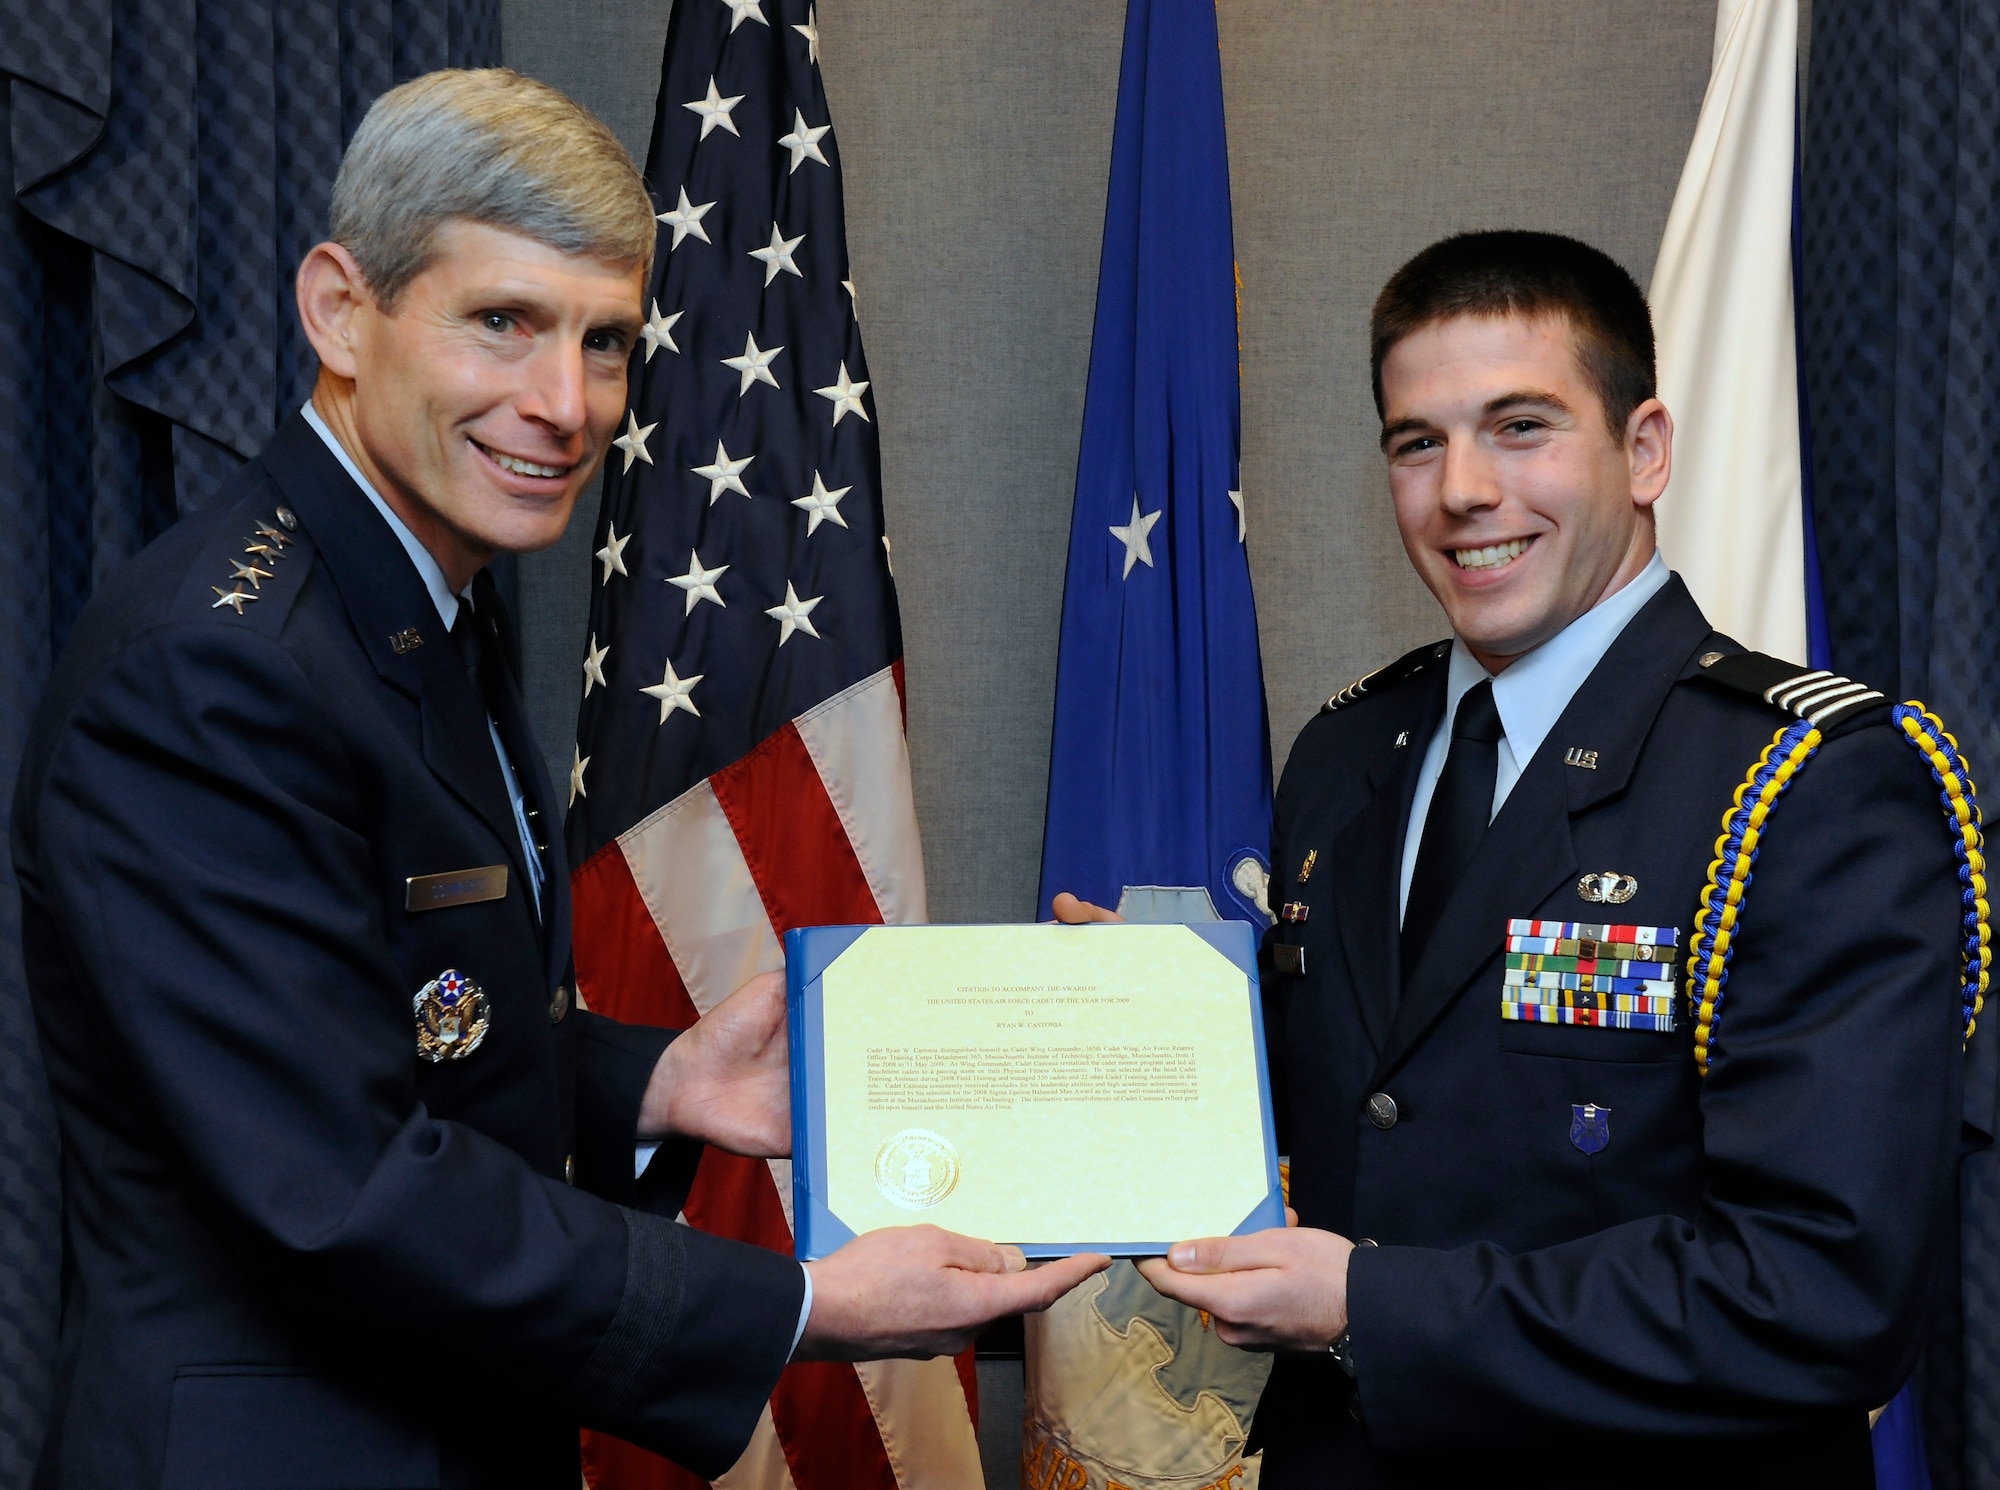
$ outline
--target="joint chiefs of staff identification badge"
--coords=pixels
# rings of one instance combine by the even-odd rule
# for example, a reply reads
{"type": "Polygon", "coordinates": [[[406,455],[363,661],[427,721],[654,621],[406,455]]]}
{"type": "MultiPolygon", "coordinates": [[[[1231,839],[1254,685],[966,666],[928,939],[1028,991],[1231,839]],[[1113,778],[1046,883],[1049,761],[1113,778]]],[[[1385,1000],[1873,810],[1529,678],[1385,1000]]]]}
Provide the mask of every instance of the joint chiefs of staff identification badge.
{"type": "Polygon", "coordinates": [[[1597,1154],[1609,1145],[1608,1108],[1587,1103],[1572,1105],[1573,1119],[1569,1134],[1570,1140],[1575,1147],[1586,1155],[1597,1154]]]}
{"type": "Polygon", "coordinates": [[[447,970],[425,985],[414,998],[418,1054],[432,1063],[461,1059],[478,1049],[488,1031],[491,1017],[487,997],[479,986],[457,970],[447,970]]]}

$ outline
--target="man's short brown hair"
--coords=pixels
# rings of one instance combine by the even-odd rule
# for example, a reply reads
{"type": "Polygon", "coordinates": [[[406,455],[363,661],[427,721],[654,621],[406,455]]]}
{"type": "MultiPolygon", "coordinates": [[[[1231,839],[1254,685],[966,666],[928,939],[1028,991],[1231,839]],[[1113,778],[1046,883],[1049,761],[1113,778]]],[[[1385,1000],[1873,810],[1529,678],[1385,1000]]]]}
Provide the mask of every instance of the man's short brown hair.
{"type": "Polygon", "coordinates": [[[1507,230],[1465,233],[1446,238],[1421,251],[1395,272],[1376,299],[1371,318],[1371,380],[1378,417],[1385,416],[1381,372],[1386,355],[1399,341],[1433,324],[1461,317],[1562,316],[1573,330],[1579,364],[1598,394],[1614,441],[1622,442],[1631,411],[1656,394],[1655,343],[1646,299],[1628,272],[1603,252],[1570,237],[1540,232],[1507,230]]]}

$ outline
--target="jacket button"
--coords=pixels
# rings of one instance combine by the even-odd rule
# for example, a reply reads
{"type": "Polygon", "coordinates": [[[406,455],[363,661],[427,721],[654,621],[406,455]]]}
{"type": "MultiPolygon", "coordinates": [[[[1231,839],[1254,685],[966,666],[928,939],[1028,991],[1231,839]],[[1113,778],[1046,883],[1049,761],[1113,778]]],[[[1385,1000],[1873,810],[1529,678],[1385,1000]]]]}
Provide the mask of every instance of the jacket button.
{"type": "Polygon", "coordinates": [[[574,1186],[575,1164],[573,1155],[565,1157],[563,1172],[566,1183],[574,1186]]]}
{"type": "Polygon", "coordinates": [[[1397,1104],[1387,1093],[1378,1092],[1368,1097],[1366,1107],[1369,1121],[1380,1130],[1388,1130],[1397,1124],[1399,1116],[1397,1104]]]}
{"type": "Polygon", "coordinates": [[[559,984],[555,990],[548,1008],[549,1019],[552,1024],[560,1022],[565,1016],[570,1006],[570,993],[566,985],[559,984]]]}

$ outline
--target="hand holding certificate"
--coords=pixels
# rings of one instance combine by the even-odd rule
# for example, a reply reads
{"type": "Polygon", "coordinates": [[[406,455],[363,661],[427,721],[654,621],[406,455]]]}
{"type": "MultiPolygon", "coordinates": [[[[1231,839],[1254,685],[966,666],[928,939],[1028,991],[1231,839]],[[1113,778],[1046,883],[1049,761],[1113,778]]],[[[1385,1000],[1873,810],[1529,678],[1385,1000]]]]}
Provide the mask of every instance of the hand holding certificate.
{"type": "Polygon", "coordinates": [[[1174,1239],[1283,1225],[1249,926],[1228,922],[1194,926],[813,928],[787,937],[793,1076],[794,1225],[801,1257],[823,1257],[856,1235],[919,1221],[1016,1244],[1030,1256],[1163,1254],[1174,1239]]]}

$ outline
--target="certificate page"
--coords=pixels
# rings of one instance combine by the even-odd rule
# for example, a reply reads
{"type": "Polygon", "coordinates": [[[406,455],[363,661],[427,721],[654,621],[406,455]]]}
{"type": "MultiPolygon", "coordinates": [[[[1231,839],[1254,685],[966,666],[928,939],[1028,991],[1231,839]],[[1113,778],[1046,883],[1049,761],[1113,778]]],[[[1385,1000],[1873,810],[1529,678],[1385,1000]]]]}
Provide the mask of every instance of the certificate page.
{"type": "Polygon", "coordinates": [[[1002,1242],[1152,1250],[1186,1237],[1230,1233],[1269,1195],[1271,1186],[1250,979],[1231,960],[1185,926],[882,927],[864,932],[822,975],[827,1202],[834,1215],[856,1232],[919,1221],[1002,1242]]]}

